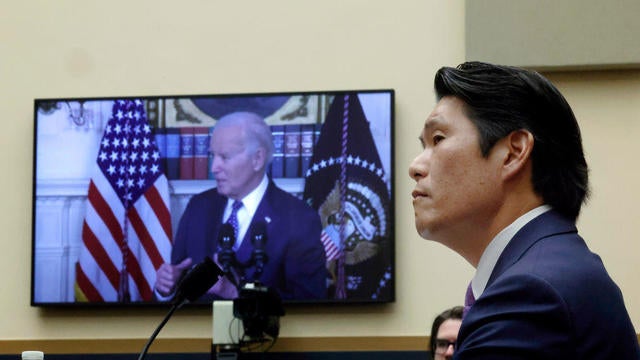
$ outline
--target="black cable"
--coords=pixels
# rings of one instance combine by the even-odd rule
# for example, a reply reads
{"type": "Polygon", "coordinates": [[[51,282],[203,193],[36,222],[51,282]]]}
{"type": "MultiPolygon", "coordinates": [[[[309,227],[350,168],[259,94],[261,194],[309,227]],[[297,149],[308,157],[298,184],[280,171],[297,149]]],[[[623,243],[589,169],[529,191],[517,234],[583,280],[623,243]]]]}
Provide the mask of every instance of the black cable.
{"type": "Polygon", "coordinates": [[[189,301],[186,299],[181,302],[174,303],[165,317],[156,329],[147,342],[139,356],[137,360],[143,360],[147,353],[150,346],[156,337],[167,322],[174,312],[189,301]]]}

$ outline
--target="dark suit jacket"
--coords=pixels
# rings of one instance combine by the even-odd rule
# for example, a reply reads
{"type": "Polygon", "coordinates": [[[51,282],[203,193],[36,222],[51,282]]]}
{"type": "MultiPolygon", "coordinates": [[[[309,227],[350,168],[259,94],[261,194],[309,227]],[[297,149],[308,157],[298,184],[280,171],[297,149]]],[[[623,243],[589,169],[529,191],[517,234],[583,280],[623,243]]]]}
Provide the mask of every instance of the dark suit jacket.
{"type": "Polygon", "coordinates": [[[484,291],[463,320],[458,339],[459,346],[455,354],[455,359],[617,359],[640,359],[640,351],[636,334],[625,307],[621,291],[609,276],[599,257],[589,251],[583,239],[578,235],[575,224],[552,210],[532,220],[517,233],[502,253],[484,291]]]}
{"type": "MultiPolygon", "coordinates": [[[[259,279],[251,279],[256,266],[248,268],[245,272],[249,281],[259,280],[263,284],[275,288],[284,300],[322,299],[327,297],[327,274],[324,249],[320,240],[321,226],[319,215],[302,201],[280,189],[271,181],[257,209],[245,238],[237,252],[238,260],[245,261],[250,259],[253,248],[251,238],[252,228],[257,221],[267,221],[267,238],[265,248],[268,260],[259,279]]],[[[227,198],[219,194],[215,188],[196,195],[191,198],[180,221],[172,252],[172,263],[176,264],[190,256],[196,264],[200,262],[207,256],[213,257],[218,250],[218,233],[220,229],[227,198]]]]}

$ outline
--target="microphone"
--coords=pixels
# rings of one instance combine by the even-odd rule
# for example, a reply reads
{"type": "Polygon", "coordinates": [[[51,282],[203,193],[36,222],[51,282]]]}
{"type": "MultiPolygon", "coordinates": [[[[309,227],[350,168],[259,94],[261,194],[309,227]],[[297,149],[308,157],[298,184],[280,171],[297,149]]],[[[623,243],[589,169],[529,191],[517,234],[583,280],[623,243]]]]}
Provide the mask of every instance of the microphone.
{"type": "Polygon", "coordinates": [[[207,256],[202,262],[189,269],[177,286],[176,295],[174,299],[174,303],[180,303],[186,300],[193,302],[201,296],[216,283],[219,277],[223,275],[222,270],[215,264],[211,258],[207,256]]]}
{"type": "Polygon", "coordinates": [[[220,228],[219,237],[218,243],[219,243],[220,250],[218,254],[218,260],[222,266],[222,270],[225,275],[229,274],[231,265],[235,260],[235,252],[232,250],[236,240],[235,237],[235,231],[232,225],[228,223],[224,223],[220,228]]]}
{"type": "Polygon", "coordinates": [[[204,294],[210,288],[217,282],[219,277],[223,275],[222,270],[212,261],[210,257],[205,257],[204,261],[192,267],[182,278],[178,284],[172,307],[168,313],[154,332],[139,355],[138,360],[144,360],[150,346],[163,327],[167,322],[174,312],[188,302],[194,301],[204,294]]]}
{"type": "Polygon", "coordinates": [[[268,256],[264,249],[267,239],[266,222],[260,221],[253,226],[251,240],[253,247],[252,257],[256,268],[254,274],[254,279],[260,277],[264,269],[265,264],[268,262],[268,256]]]}

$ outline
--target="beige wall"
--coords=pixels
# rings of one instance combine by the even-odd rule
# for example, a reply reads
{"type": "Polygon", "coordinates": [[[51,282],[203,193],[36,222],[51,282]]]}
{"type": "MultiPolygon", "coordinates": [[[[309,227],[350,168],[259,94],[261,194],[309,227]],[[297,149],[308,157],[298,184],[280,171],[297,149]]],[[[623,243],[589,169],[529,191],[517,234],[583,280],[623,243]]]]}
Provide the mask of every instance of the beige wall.
{"type": "MultiPolygon", "coordinates": [[[[424,335],[433,316],[445,307],[459,303],[473,269],[457,255],[439,245],[422,240],[415,233],[409,196],[413,184],[406,174],[407,165],[420,149],[415,135],[433,104],[432,81],[435,70],[444,65],[454,65],[464,60],[464,1],[410,0],[403,1],[333,0],[312,2],[291,0],[233,2],[192,0],[177,2],[139,1],[30,1],[6,0],[0,13],[0,90],[4,128],[0,143],[4,174],[0,177],[2,242],[0,339],[44,339],[147,338],[164,315],[164,310],[100,310],[42,309],[29,307],[33,117],[33,99],[43,97],[190,94],[205,93],[392,88],[396,89],[396,221],[397,301],[391,305],[329,308],[317,307],[291,307],[282,319],[281,337],[358,336],[405,336],[424,335]]],[[[583,126],[586,150],[592,167],[594,197],[579,222],[590,245],[600,254],[623,291],[636,327],[640,327],[640,288],[637,284],[638,267],[633,265],[640,246],[634,240],[635,206],[640,200],[635,156],[639,152],[640,72],[552,74],[572,104],[583,126]]],[[[181,309],[165,327],[159,338],[211,338],[211,318],[208,309],[181,309]]]]}
{"type": "Polygon", "coordinates": [[[600,255],[611,275],[621,288],[636,331],[640,333],[640,268],[639,264],[640,244],[637,232],[640,216],[640,170],[638,157],[640,150],[640,69],[627,71],[548,74],[550,79],[556,83],[572,106],[581,126],[586,157],[591,168],[590,175],[592,195],[579,220],[578,225],[580,231],[593,251],[600,255]]]}

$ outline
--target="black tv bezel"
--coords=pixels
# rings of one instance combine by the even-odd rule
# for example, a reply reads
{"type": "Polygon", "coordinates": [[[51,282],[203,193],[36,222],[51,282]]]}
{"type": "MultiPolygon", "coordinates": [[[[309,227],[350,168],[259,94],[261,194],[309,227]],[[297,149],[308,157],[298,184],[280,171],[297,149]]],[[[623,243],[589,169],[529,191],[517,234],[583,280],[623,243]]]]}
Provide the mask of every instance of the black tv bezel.
{"type": "MultiPolygon", "coordinates": [[[[151,100],[179,98],[235,97],[326,95],[388,93],[390,98],[389,131],[389,185],[390,189],[389,198],[390,205],[388,210],[390,239],[391,245],[389,257],[391,269],[391,288],[389,298],[383,300],[361,299],[288,300],[283,302],[285,306],[299,306],[310,305],[314,306],[357,305],[382,305],[394,303],[396,299],[396,265],[395,258],[396,246],[395,223],[395,125],[396,121],[395,116],[396,109],[395,98],[395,90],[391,88],[375,88],[373,89],[334,90],[316,90],[294,91],[230,93],[187,94],[127,96],[58,97],[35,98],[33,110],[34,122],[32,150],[33,154],[32,175],[32,204],[30,298],[30,306],[39,308],[84,309],[98,308],[107,309],[145,308],[167,308],[171,306],[170,302],[151,301],[141,302],[40,302],[34,301],[36,282],[35,276],[36,254],[36,215],[37,181],[38,120],[39,104],[50,102],[107,101],[118,99],[134,99],[151,100]]],[[[210,307],[212,303],[200,302],[194,302],[185,305],[189,307],[210,307]]]]}

